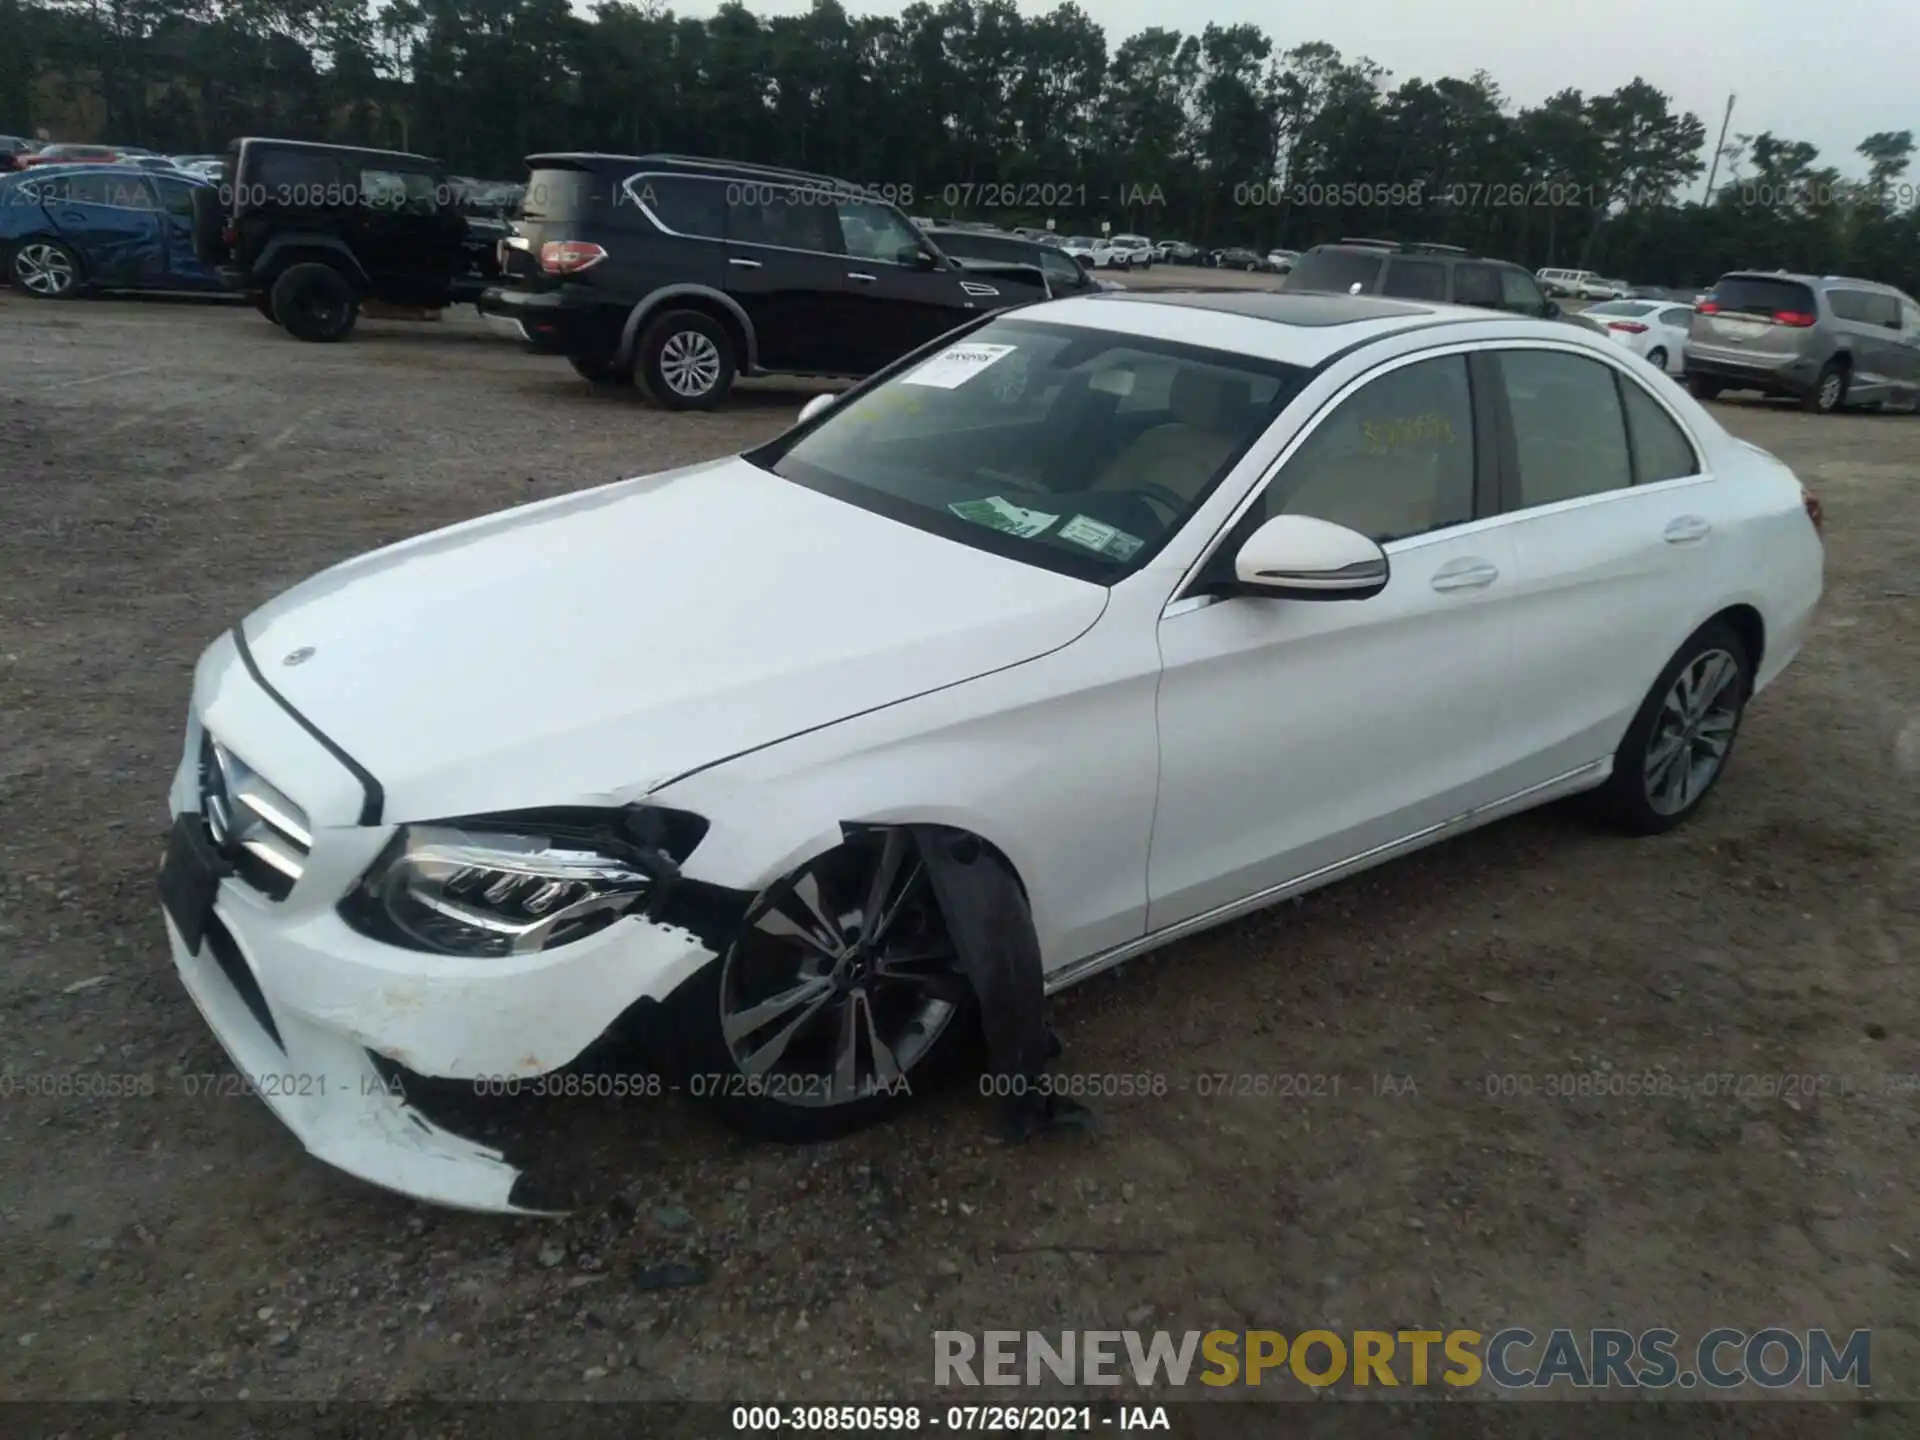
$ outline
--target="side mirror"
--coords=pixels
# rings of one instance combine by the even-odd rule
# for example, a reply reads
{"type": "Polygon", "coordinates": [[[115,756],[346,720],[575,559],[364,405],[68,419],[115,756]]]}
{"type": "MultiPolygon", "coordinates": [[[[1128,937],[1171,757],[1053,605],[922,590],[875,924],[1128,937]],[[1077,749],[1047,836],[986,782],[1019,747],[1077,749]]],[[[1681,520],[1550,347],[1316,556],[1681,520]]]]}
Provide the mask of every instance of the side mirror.
{"type": "Polygon", "coordinates": [[[1563,307],[1556,301],[1550,299],[1545,302],[1543,313],[1544,318],[1553,319],[1561,318],[1564,314],[1563,307]]]}
{"type": "Polygon", "coordinates": [[[805,424],[829,408],[839,397],[834,393],[823,393],[812,398],[803,406],[798,418],[798,423],[805,424]]]}
{"type": "Polygon", "coordinates": [[[1245,541],[1235,558],[1235,578],[1242,593],[1300,600],[1364,600],[1380,593],[1389,581],[1389,563],[1386,554],[1372,539],[1345,527],[1305,515],[1281,515],[1268,520],[1245,541]]]}

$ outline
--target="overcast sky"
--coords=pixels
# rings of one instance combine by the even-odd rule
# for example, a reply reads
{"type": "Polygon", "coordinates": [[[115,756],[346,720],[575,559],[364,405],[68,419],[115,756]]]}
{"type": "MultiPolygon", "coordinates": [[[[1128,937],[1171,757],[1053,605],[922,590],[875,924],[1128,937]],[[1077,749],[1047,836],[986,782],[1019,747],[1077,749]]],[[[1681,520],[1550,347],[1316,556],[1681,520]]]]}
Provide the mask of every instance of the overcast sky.
{"type": "MultiPolygon", "coordinates": [[[[1920,128],[1920,6],[1913,0],[1853,0],[1843,8],[1824,10],[1782,0],[1413,0],[1341,0],[1328,4],[1282,4],[1263,0],[1081,0],[1082,7],[1106,31],[1110,50],[1127,36],[1156,24],[1196,33],[1208,23],[1259,25],[1282,51],[1307,41],[1326,40],[1350,57],[1365,55],[1392,71],[1394,82],[1488,71],[1515,104],[1534,104],[1564,87],[1605,94],[1640,75],[1706,124],[1709,148],[1716,137],[1729,92],[1738,93],[1731,132],[1763,132],[1814,143],[1824,162],[1856,175],[1865,169],[1853,149],[1868,133],[1920,128]]],[[[756,14],[805,13],[810,0],[746,0],[756,14]]],[[[907,0],[842,0],[852,13],[899,13],[907,0]]],[[[672,7],[681,14],[710,14],[718,5],[684,0],[672,7]]],[[[1054,9],[1052,0],[1016,0],[1024,14],[1054,9]]]]}

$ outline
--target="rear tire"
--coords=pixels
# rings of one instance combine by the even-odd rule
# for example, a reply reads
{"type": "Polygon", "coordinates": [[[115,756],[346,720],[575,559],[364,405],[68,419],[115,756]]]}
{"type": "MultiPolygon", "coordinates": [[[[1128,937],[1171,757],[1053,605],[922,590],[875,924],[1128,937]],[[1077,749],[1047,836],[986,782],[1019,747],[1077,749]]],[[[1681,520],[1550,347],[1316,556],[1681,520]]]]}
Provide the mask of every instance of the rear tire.
{"type": "Polygon", "coordinates": [[[321,262],[295,263],[277,277],[269,290],[272,317],[294,338],[311,343],[333,343],[343,340],[352,332],[358,317],[359,297],[354,285],[337,268],[321,262]]]}
{"type": "Polygon", "coordinates": [[[1648,361],[1663,372],[1667,369],[1668,357],[1664,347],[1656,347],[1647,353],[1648,361]]]}
{"type": "Polygon", "coordinates": [[[718,406],[731,390],[737,371],[733,340],[722,324],[707,313],[690,310],[674,310],[657,317],[646,327],[636,348],[635,375],[650,399],[670,410],[709,410],[718,406]]]}
{"type": "Polygon", "coordinates": [[[1615,753],[1613,774],[1599,796],[1604,812],[1616,827],[1635,835],[1654,835],[1672,829],[1694,814],[1718,781],[1730,759],[1752,684],[1752,661],[1739,634],[1724,621],[1710,621],[1685,642],[1654,683],[1615,753]]]}
{"type": "Polygon", "coordinates": [[[1844,407],[1850,374],[1845,367],[1830,359],[1821,369],[1812,388],[1802,400],[1802,407],[1810,413],[1831,414],[1844,407]]]}
{"type": "Polygon", "coordinates": [[[1688,376],[1687,381],[1688,389],[1695,398],[1704,401],[1711,401],[1718,398],[1722,388],[1719,382],[1697,376],[1688,376]]]}
{"type": "Polygon", "coordinates": [[[22,240],[15,248],[9,262],[9,273],[16,289],[36,299],[60,300],[73,298],[84,289],[84,271],[79,257],[64,244],[43,235],[22,240]]]}

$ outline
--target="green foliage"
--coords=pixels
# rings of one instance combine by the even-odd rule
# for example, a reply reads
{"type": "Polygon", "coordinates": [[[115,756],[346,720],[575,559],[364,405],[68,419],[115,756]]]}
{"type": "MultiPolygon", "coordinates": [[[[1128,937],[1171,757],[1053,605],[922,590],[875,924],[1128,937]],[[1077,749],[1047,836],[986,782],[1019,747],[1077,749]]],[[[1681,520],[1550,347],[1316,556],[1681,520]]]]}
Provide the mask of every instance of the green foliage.
{"type": "Polygon", "coordinates": [[[1847,182],[1807,144],[1765,133],[1736,136],[1722,157],[1716,196],[1701,203],[1706,127],[1641,79],[1603,96],[1564,91],[1531,108],[1511,105],[1489,75],[1392,83],[1381,67],[1315,42],[1281,53],[1258,27],[1209,25],[1196,35],[1159,27],[1112,41],[1080,3],[1025,16],[1011,0],[921,0],[896,17],[853,15],[837,0],[815,0],[808,14],[765,18],[733,0],[709,18],[683,18],[655,0],[605,0],[584,16],[564,0],[0,0],[0,131],[207,153],[248,132],[409,148],[439,156],[457,173],[513,179],[525,154],[544,149],[667,150],[800,166],[902,196],[910,212],[1097,231],[1099,224],[1207,244],[1298,248],[1346,234],[1383,234],[1464,245],[1528,263],[1579,266],[1654,284],[1704,284],[1725,269],[1754,265],[1866,274],[1920,290],[1920,211],[1914,203],[1912,131],[1872,134],[1858,146],[1868,179],[1847,182]]]}

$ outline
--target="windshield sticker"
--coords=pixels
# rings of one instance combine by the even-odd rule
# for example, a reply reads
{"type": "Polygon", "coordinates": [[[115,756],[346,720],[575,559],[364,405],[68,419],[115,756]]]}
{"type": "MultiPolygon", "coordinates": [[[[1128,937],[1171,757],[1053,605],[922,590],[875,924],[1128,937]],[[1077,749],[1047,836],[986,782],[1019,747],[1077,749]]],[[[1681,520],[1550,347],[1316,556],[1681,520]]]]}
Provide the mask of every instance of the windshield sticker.
{"type": "Polygon", "coordinates": [[[1012,345],[983,343],[967,343],[951,347],[902,378],[901,384],[947,389],[956,389],[1017,349],[1012,345]]]}
{"type": "Polygon", "coordinates": [[[1118,560],[1128,560],[1141,546],[1141,540],[1113,526],[1084,515],[1076,515],[1057,532],[1057,537],[1118,560]]]}
{"type": "Polygon", "coordinates": [[[1016,506],[998,496],[978,500],[955,502],[947,506],[950,512],[961,518],[1007,534],[1028,538],[1047,530],[1060,516],[1016,506]]]}

